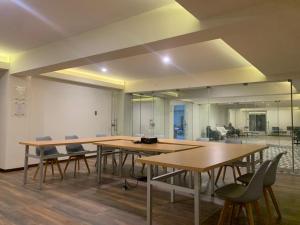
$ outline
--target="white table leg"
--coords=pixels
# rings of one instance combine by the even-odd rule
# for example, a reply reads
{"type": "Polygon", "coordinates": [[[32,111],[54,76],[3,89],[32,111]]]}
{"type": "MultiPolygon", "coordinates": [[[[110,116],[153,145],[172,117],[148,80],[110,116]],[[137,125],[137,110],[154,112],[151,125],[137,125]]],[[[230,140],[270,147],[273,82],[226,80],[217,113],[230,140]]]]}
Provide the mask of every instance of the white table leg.
{"type": "MultiPolygon", "coordinates": [[[[174,203],[175,199],[175,191],[173,188],[170,192],[170,202],[173,203],[174,203]]],[[[171,176],[171,184],[174,184],[174,176],[171,176]]],[[[176,171],[174,170],[176,169],[172,168],[172,172],[176,171]]]]}
{"type": "Polygon", "coordinates": [[[29,147],[30,146],[26,145],[25,150],[24,166],[24,181],[23,179],[24,186],[27,182],[28,166],[28,161],[29,147]]]}
{"type": "Polygon", "coordinates": [[[101,184],[102,168],[102,145],[97,145],[97,173],[98,177],[97,175],[98,184],[101,184]]]}
{"type": "Polygon", "coordinates": [[[200,218],[199,214],[200,208],[200,174],[199,172],[195,172],[194,175],[194,223],[195,225],[199,225],[200,223],[200,218]]]}
{"type": "Polygon", "coordinates": [[[148,165],[147,168],[147,225],[152,225],[152,187],[151,183],[152,175],[152,165],[148,165]]]}

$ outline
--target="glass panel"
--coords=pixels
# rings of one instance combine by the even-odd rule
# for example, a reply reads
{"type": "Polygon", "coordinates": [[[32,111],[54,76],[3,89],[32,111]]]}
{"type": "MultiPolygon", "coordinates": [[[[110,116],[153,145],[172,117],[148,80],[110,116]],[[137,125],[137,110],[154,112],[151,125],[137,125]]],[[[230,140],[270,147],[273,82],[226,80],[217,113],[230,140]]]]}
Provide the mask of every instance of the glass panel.
{"type": "Polygon", "coordinates": [[[135,136],[142,136],[141,129],[141,105],[142,101],[141,98],[143,98],[139,95],[135,95],[135,93],[132,97],[132,135],[135,136]]]}
{"type": "Polygon", "coordinates": [[[154,104],[154,114],[153,118],[154,126],[154,131],[153,136],[160,138],[164,138],[165,136],[165,125],[166,127],[165,120],[165,99],[160,97],[155,97],[153,98],[154,104]]]}

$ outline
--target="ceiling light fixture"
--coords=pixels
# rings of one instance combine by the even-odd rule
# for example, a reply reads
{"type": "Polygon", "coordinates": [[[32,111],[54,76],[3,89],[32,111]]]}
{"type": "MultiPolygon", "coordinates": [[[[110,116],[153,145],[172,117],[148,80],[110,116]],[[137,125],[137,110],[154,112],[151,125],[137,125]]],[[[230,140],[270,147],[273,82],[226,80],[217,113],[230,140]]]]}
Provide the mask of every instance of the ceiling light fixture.
{"type": "Polygon", "coordinates": [[[108,71],[107,68],[103,67],[102,66],[101,70],[104,74],[105,73],[108,71]]]}
{"type": "Polygon", "coordinates": [[[170,64],[171,62],[171,58],[168,56],[163,56],[162,58],[162,62],[165,64],[170,64]]]}

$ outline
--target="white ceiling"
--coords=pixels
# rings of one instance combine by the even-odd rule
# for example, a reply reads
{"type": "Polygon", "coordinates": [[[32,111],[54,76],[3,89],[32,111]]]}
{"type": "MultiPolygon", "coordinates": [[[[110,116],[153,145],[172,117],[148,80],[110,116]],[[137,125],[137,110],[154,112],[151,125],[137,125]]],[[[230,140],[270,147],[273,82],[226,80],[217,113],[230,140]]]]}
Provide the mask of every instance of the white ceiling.
{"type": "Polygon", "coordinates": [[[187,74],[199,74],[211,71],[216,71],[251,66],[251,64],[228,45],[220,39],[209,41],[184,46],[157,52],[139,55],[131,57],[123,58],[91,65],[79,67],[79,69],[98,73],[113,78],[121,79],[126,81],[150,79],[157,78],[179,76],[183,76],[187,74]],[[171,57],[172,62],[169,64],[164,64],[161,59],[165,56],[171,57]],[[102,73],[101,70],[102,66],[108,69],[108,73],[102,73]]]}
{"type": "Polygon", "coordinates": [[[33,48],[68,37],[75,34],[83,32],[109,24],[142,13],[169,3],[174,2],[174,0],[122,0],[118,1],[112,0],[53,0],[49,1],[33,0],[0,0],[0,28],[1,32],[0,39],[0,52],[15,53],[33,48]]]}

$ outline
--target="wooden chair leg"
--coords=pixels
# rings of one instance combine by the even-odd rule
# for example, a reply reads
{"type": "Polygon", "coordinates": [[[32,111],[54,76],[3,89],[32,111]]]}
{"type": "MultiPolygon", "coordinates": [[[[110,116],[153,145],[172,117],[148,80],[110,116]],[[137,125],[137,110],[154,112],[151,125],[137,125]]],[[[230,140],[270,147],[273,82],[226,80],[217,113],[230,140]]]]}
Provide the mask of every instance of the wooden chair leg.
{"type": "Polygon", "coordinates": [[[207,171],[207,173],[209,177],[209,179],[211,179],[211,175],[209,171],[207,171]]]}
{"type": "Polygon", "coordinates": [[[231,167],[232,169],[234,180],[235,184],[237,181],[236,176],[235,167],[233,166],[231,167]]]}
{"type": "Polygon", "coordinates": [[[38,165],[34,174],[33,179],[34,180],[35,180],[37,175],[40,168],[39,165],[38,165]]]}
{"type": "Polygon", "coordinates": [[[223,209],[222,210],[218,221],[218,225],[224,225],[226,221],[227,214],[229,209],[230,203],[228,200],[225,200],[223,209]]]}
{"type": "Polygon", "coordinates": [[[258,200],[254,202],[253,205],[255,209],[257,215],[257,219],[260,225],[260,220],[263,225],[261,214],[260,208],[258,200]]]}
{"type": "Polygon", "coordinates": [[[272,214],[270,205],[269,201],[268,192],[267,194],[267,189],[265,188],[264,187],[263,192],[265,201],[267,212],[268,222],[271,223],[272,223],[272,214]]]}
{"type": "Polygon", "coordinates": [[[229,219],[230,225],[232,225],[232,224],[234,217],[235,205],[236,204],[232,203],[228,214],[229,216],[228,221],[229,219]]]}
{"type": "Polygon", "coordinates": [[[123,167],[127,159],[128,155],[128,153],[126,153],[124,159],[122,163],[122,167],[123,167]]]}
{"type": "Polygon", "coordinates": [[[48,163],[50,161],[46,160],[45,164],[44,173],[44,177],[43,182],[45,182],[46,178],[47,169],[48,163]]]}
{"type": "Polygon", "coordinates": [[[103,169],[106,169],[107,168],[108,156],[109,155],[105,155],[103,158],[103,169]]]}
{"type": "Polygon", "coordinates": [[[77,167],[77,158],[75,158],[74,161],[74,177],[76,177],[77,167]]]}
{"type": "Polygon", "coordinates": [[[222,171],[223,167],[224,166],[221,166],[218,171],[217,176],[215,181],[215,185],[217,185],[218,181],[222,171]]]}
{"type": "Polygon", "coordinates": [[[246,203],[246,209],[248,221],[249,225],[254,225],[254,221],[253,216],[252,208],[250,203],[246,203]]]}
{"type": "Polygon", "coordinates": [[[240,166],[236,166],[237,171],[239,176],[242,176],[241,171],[239,167],[240,166]]]}
{"type": "Polygon", "coordinates": [[[239,204],[239,207],[235,216],[237,219],[239,217],[243,209],[243,204],[239,204]]]}
{"type": "Polygon", "coordinates": [[[52,159],[51,161],[51,165],[52,177],[54,174],[54,169],[53,165],[54,161],[52,159]]]}
{"type": "Polygon", "coordinates": [[[223,171],[223,180],[224,182],[225,178],[227,166],[224,166],[223,171]]]}
{"type": "Polygon", "coordinates": [[[72,157],[70,156],[68,159],[64,169],[64,174],[65,174],[70,162],[72,157]]]}
{"type": "Polygon", "coordinates": [[[79,156],[77,160],[78,166],[78,172],[80,169],[80,158],[79,156]]]}
{"type": "Polygon", "coordinates": [[[279,219],[283,218],[282,217],[279,207],[278,203],[277,202],[276,198],[272,189],[272,187],[267,187],[267,189],[270,195],[274,206],[277,213],[279,219]]]}
{"type": "Polygon", "coordinates": [[[90,173],[90,169],[85,155],[84,154],[83,158],[87,168],[88,172],[89,175],[90,173]]]}
{"type": "Polygon", "coordinates": [[[57,165],[59,173],[60,173],[61,179],[62,181],[63,179],[63,175],[61,167],[58,159],[55,160],[55,161],[57,165]]]}
{"type": "Polygon", "coordinates": [[[145,164],[143,162],[141,170],[141,174],[145,173],[144,172],[145,164]]]}
{"type": "Polygon", "coordinates": [[[132,154],[131,162],[132,160],[131,165],[132,163],[131,167],[132,165],[132,172],[134,176],[135,165],[134,156],[136,155],[132,154]]]}

